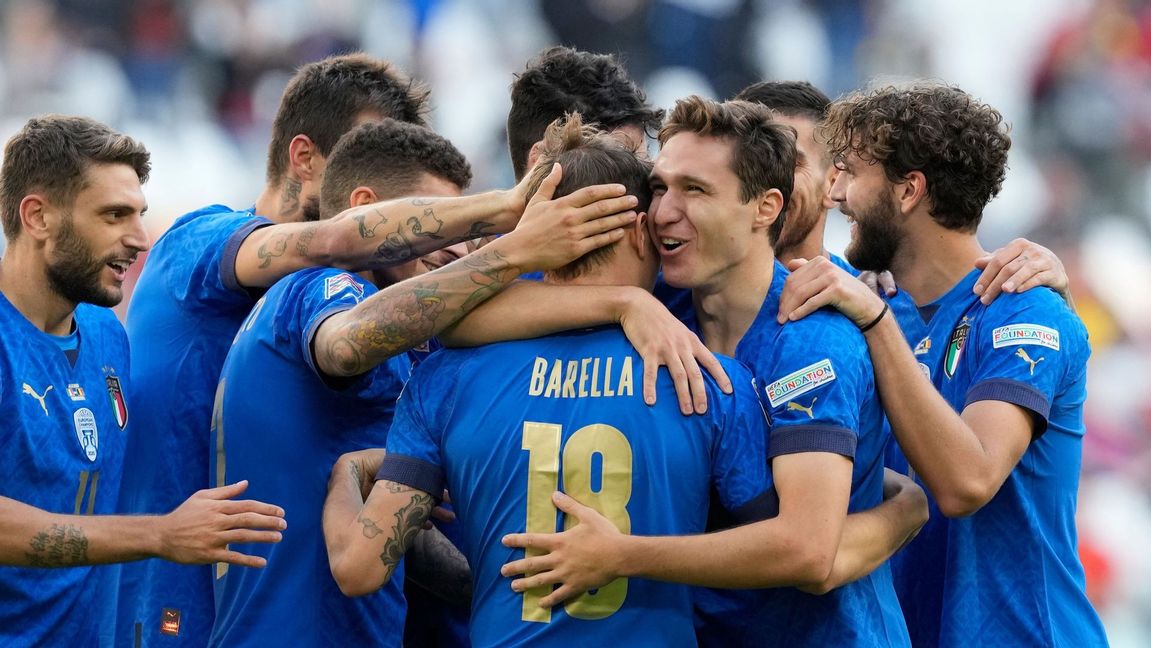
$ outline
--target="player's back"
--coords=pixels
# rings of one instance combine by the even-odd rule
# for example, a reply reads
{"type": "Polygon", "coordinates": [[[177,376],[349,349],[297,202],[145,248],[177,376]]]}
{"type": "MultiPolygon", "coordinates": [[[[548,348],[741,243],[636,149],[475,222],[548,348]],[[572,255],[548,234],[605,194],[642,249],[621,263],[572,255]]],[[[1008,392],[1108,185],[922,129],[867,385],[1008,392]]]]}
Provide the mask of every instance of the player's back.
{"type": "Polygon", "coordinates": [[[520,553],[503,547],[500,538],[510,532],[552,532],[563,527],[549,496],[558,489],[599,510],[624,532],[647,535],[702,533],[713,481],[728,507],[737,509],[767,490],[763,415],[746,369],[731,360],[722,360],[737,387],[735,396],[725,396],[708,380],[709,413],[703,416],[681,416],[668,376],[661,376],[657,405],[649,407],[642,400],[642,361],[617,328],[604,328],[466,350],[441,351],[416,370],[404,397],[426,420],[413,424],[400,413],[389,437],[389,453],[420,454],[401,439],[399,430],[412,424],[443,435],[434,440],[463,530],[463,549],[472,566],[475,585],[471,636],[475,645],[604,645],[613,642],[664,646],[693,645],[690,591],[686,587],[641,579],[621,579],[548,612],[538,607],[540,590],[516,595],[498,569],[520,553]]]}

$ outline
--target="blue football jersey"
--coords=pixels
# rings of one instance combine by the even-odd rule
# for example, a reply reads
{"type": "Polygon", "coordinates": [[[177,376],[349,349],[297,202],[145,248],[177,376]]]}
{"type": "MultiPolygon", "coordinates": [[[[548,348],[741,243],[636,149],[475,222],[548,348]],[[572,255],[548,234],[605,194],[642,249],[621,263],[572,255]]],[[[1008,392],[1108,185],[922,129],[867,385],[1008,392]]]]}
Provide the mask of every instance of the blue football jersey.
{"type": "MultiPolygon", "coordinates": [[[[123,328],[110,309],[80,303],[73,316],[79,339],[78,353],[72,363],[55,339],[32,325],[4,296],[0,295],[0,408],[0,445],[3,449],[0,495],[55,513],[108,515],[115,512],[124,462],[125,439],[141,430],[134,421],[136,409],[125,399],[130,371],[128,344],[123,328]]],[[[111,624],[108,601],[114,600],[114,584],[108,577],[111,566],[83,567],[60,569],[0,567],[0,646],[93,646],[111,624]]]]}
{"type": "MultiPolygon", "coordinates": [[[[787,270],[777,261],[770,289],[758,315],[736,348],[736,358],[747,364],[755,375],[770,419],[769,458],[800,452],[832,452],[854,459],[849,512],[871,509],[882,501],[883,457],[888,434],[875,385],[872,365],[863,336],[852,323],[837,312],[823,309],[799,321],[779,325],[776,319],[787,270]]],[[[908,646],[908,636],[895,594],[889,565],[885,564],[867,576],[820,597],[789,588],[749,591],[699,590],[697,597],[697,627],[701,645],[730,646],[908,646]]]]}
{"type": "Polygon", "coordinates": [[[926,335],[913,343],[918,360],[929,368],[934,385],[957,412],[980,399],[1012,403],[1030,412],[1036,424],[1035,437],[997,494],[975,514],[955,520],[944,517],[930,496],[931,518],[915,540],[893,559],[897,587],[915,645],[961,646],[984,645],[1106,646],[1105,632],[1085,593],[1084,571],[1078,557],[1074,515],[1080,473],[1087,360],[1090,352],[1084,325],[1057,294],[1045,288],[1001,296],[985,307],[971,290],[981,272],[976,269],[939,300],[923,308],[929,322],[926,335]]]}
{"type": "MultiPolygon", "coordinates": [[[[196,491],[208,487],[209,429],[213,397],[228,345],[257,298],[240,287],[235,277],[235,256],[242,242],[254,229],[270,223],[252,213],[215,205],[181,216],[150,250],[129,306],[126,325],[134,356],[133,383],[139,391],[136,426],[126,450],[126,471],[120,499],[121,513],[165,513],[175,508],[196,491]]],[[[122,565],[115,645],[131,644],[138,631],[145,645],[204,646],[212,626],[213,609],[211,568],[151,560],[122,565]]]]}
{"type": "Polygon", "coordinates": [[[500,537],[511,532],[556,532],[566,524],[549,499],[557,488],[598,509],[626,534],[677,535],[704,531],[711,487],[737,519],[755,518],[767,490],[764,414],[747,370],[729,359],[721,359],[736,388],[734,396],[725,396],[708,380],[709,411],[705,416],[681,416],[670,379],[661,375],[657,405],[649,407],[642,400],[642,361],[618,328],[606,327],[472,349],[441,351],[417,368],[400,401],[387,446],[388,454],[378,476],[436,494],[445,481],[461,525],[461,547],[472,567],[474,583],[471,638],[475,646],[647,645],[680,646],[696,644],[692,633],[690,587],[641,579],[620,579],[550,611],[539,608],[540,590],[517,595],[498,571],[504,563],[522,557],[524,552],[503,547],[500,537]]]}
{"type": "Polygon", "coordinates": [[[376,292],[375,287],[350,273],[329,268],[313,268],[294,273],[273,286],[240,327],[221,373],[212,425],[212,474],[217,485],[248,479],[251,485],[245,496],[282,506],[288,526],[281,543],[232,545],[236,551],[267,557],[266,568],[216,567],[216,616],[210,646],[260,646],[287,640],[301,646],[347,645],[368,638],[380,646],[400,646],[405,608],[401,589],[402,570],[395,581],[375,594],[355,599],[342,595],[330,572],[322,531],[321,516],[331,468],[342,453],[385,444],[396,401],[411,368],[407,354],[400,354],[350,382],[325,380],[315,366],[311,346],[317,328],[326,318],[353,307],[376,292]]]}

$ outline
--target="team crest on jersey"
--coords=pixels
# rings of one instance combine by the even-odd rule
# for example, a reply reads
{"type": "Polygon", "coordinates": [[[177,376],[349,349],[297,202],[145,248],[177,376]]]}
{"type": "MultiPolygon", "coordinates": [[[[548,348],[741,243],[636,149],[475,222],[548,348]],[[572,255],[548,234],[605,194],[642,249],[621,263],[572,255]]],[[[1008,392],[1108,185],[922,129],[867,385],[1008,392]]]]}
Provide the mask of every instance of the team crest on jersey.
{"type": "Polygon", "coordinates": [[[105,377],[107,387],[107,391],[110,399],[116,421],[122,431],[125,427],[128,419],[128,414],[125,401],[121,387],[119,378],[113,374],[105,377]]]}
{"type": "Polygon", "coordinates": [[[325,281],[325,289],[324,296],[325,300],[330,299],[345,289],[350,289],[354,294],[355,299],[358,303],[363,296],[364,288],[350,273],[341,273],[341,274],[329,277],[325,281]]]}
{"type": "Polygon", "coordinates": [[[963,352],[970,328],[967,317],[965,315],[959,325],[954,329],[946,351],[944,362],[944,368],[945,374],[949,379],[953,377],[963,352]]]}
{"type": "Polygon", "coordinates": [[[930,336],[924,338],[915,346],[914,351],[914,355],[918,356],[926,354],[930,351],[931,347],[931,341],[930,336]]]}
{"type": "Polygon", "coordinates": [[[1017,345],[1040,345],[1058,351],[1060,347],[1060,338],[1057,330],[1035,324],[1015,324],[994,329],[992,333],[994,348],[1017,345]]]}
{"type": "Polygon", "coordinates": [[[80,408],[74,412],[73,416],[75,429],[80,446],[88,460],[94,462],[98,452],[98,432],[94,413],[89,408],[80,408]]]}
{"type": "Polygon", "coordinates": [[[765,387],[765,392],[772,407],[776,407],[835,379],[836,375],[829,359],[824,359],[785,376],[765,387]]]}
{"type": "Polygon", "coordinates": [[[73,383],[67,386],[67,393],[70,399],[74,402],[86,401],[85,393],[81,385],[73,383]]]}

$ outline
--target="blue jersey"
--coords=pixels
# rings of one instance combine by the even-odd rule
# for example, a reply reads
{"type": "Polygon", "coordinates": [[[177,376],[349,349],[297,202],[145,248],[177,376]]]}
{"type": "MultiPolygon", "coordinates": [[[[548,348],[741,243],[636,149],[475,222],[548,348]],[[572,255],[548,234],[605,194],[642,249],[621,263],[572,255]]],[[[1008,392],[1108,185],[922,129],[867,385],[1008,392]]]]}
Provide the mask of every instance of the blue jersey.
{"type": "Polygon", "coordinates": [[[210,644],[221,646],[257,646],[287,639],[301,646],[344,645],[370,638],[378,645],[400,646],[405,608],[401,590],[402,569],[395,581],[375,594],[355,599],[342,595],[330,572],[322,531],[321,516],[331,468],[342,453],[384,445],[397,398],[411,369],[407,354],[401,354],[357,378],[343,381],[322,378],[310,350],[316,330],[326,318],[351,308],[377,290],[350,273],[328,268],[313,268],[294,273],[272,287],[241,326],[221,373],[212,425],[212,473],[219,484],[248,479],[251,485],[246,496],[284,507],[288,528],[279,544],[233,545],[234,550],[267,557],[266,568],[218,567],[216,585],[216,618],[210,644]]]}
{"type": "MultiPolygon", "coordinates": [[[[887,442],[883,413],[875,387],[873,369],[865,342],[855,325],[834,310],[820,310],[799,321],[778,325],[776,317],[787,270],[777,262],[769,291],[757,317],[736,348],[736,357],[752,368],[769,410],[771,430],[768,446],[768,458],[799,452],[830,452],[853,458],[853,470],[849,512],[871,509],[882,502],[883,455],[887,442]]],[[[750,591],[700,590],[697,597],[697,627],[701,644],[721,646],[873,646],[908,645],[908,636],[895,594],[889,565],[885,564],[867,576],[820,597],[789,588],[750,591]]]]}
{"type": "Polygon", "coordinates": [[[1040,288],[1020,294],[1004,294],[985,307],[971,291],[980,271],[974,271],[936,302],[923,308],[928,324],[927,336],[913,343],[919,361],[929,367],[935,387],[958,412],[975,401],[993,400],[1011,403],[1029,412],[1036,424],[1034,439],[996,495],[975,514],[955,520],[944,517],[931,497],[931,518],[915,540],[893,558],[898,590],[915,644],[946,646],[988,645],[1105,646],[1105,633],[1085,594],[1084,571],[1078,558],[1074,516],[1081,461],[1087,359],[1090,353],[1084,324],[1052,290],[1040,288]]]}
{"type": "Polygon", "coordinates": [[[642,401],[642,361],[618,328],[610,327],[471,349],[441,351],[417,368],[400,402],[379,476],[437,495],[445,480],[462,527],[462,549],[473,569],[472,641],[475,646],[551,646],[624,644],[670,646],[693,645],[690,587],[641,579],[621,579],[549,612],[538,607],[539,590],[517,595],[499,572],[502,565],[524,554],[501,545],[501,536],[514,532],[555,532],[565,524],[549,498],[557,488],[598,509],[623,532],[646,535],[701,533],[705,527],[710,487],[715,486],[724,504],[738,519],[756,518],[767,489],[764,415],[747,371],[729,359],[721,359],[737,390],[727,397],[708,381],[709,412],[702,416],[682,417],[667,375],[661,377],[657,404],[651,408],[642,401]]]}
{"type": "MultiPolygon", "coordinates": [[[[214,392],[229,344],[257,298],[240,287],[235,277],[235,257],[241,243],[254,229],[270,223],[248,211],[236,211],[217,204],[180,217],[151,249],[129,305],[126,327],[134,354],[133,381],[140,391],[134,428],[141,432],[130,438],[119,510],[125,513],[167,513],[196,491],[208,487],[209,427],[214,392]]],[[[145,644],[204,646],[212,626],[213,609],[211,568],[152,559],[122,566],[115,645],[130,644],[138,631],[145,644]]]]}
{"type": "MultiPolygon", "coordinates": [[[[122,472],[126,437],[140,430],[134,419],[128,430],[129,410],[125,397],[130,369],[127,338],[122,327],[110,309],[80,303],[73,314],[79,342],[73,361],[53,337],[33,326],[4,296],[0,297],[0,409],[0,445],[3,449],[0,495],[55,513],[104,515],[114,513],[122,472]]],[[[106,578],[110,566],[59,569],[0,567],[0,646],[93,646],[112,620],[98,613],[114,595],[113,583],[106,578]]]]}

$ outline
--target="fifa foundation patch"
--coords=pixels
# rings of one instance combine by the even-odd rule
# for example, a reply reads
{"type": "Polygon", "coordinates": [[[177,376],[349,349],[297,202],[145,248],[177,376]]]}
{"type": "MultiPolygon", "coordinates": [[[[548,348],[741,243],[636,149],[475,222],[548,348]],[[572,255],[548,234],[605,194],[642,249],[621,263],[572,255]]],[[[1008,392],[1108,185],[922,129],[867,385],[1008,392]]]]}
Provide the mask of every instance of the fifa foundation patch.
{"type": "Polygon", "coordinates": [[[1040,345],[1058,351],[1060,347],[1060,338],[1057,330],[1035,324],[1015,324],[994,329],[992,333],[994,348],[1017,345],[1040,345]]]}
{"type": "Polygon", "coordinates": [[[181,613],[179,609],[167,608],[162,609],[160,628],[160,633],[175,636],[179,636],[181,617],[181,613]]]}
{"type": "Polygon", "coordinates": [[[341,273],[341,274],[330,277],[325,280],[324,300],[330,299],[345,289],[349,289],[354,293],[357,303],[363,296],[363,286],[351,275],[347,273],[341,273]]]}
{"type": "Polygon", "coordinates": [[[766,386],[765,392],[772,407],[776,407],[796,397],[806,393],[822,385],[835,380],[836,376],[829,358],[823,360],[798,370],[766,386]]]}

